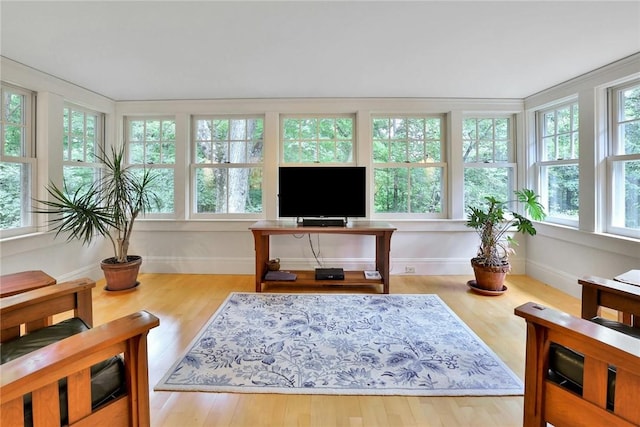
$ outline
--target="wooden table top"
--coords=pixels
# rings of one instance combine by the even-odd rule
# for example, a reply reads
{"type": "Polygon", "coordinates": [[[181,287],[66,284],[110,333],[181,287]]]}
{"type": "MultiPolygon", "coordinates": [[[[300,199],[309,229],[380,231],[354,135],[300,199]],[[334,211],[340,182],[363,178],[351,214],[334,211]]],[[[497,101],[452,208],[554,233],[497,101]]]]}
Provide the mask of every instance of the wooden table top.
{"type": "Polygon", "coordinates": [[[350,222],[345,226],[303,226],[293,221],[281,220],[261,220],[250,226],[249,229],[253,230],[276,231],[297,231],[301,233],[316,233],[320,232],[327,233],[354,233],[372,231],[379,231],[392,232],[397,229],[388,222],[378,221],[356,221],[350,222]]]}
{"type": "Polygon", "coordinates": [[[56,283],[57,280],[40,270],[34,270],[30,271],[26,271],[10,274],[0,276],[0,297],[10,296],[51,285],[56,283]]]}

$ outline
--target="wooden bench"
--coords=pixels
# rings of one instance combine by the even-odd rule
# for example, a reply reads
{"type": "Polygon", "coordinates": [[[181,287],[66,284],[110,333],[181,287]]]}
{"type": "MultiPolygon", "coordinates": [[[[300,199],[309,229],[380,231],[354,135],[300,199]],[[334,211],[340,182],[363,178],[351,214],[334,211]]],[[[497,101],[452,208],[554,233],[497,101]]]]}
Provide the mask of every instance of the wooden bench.
{"type": "MultiPolygon", "coordinates": [[[[68,405],[68,426],[150,426],[147,351],[147,336],[150,329],[159,325],[159,319],[145,311],[140,311],[74,335],[3,364],[0,388],[0,423],[3,427],[24,426],[24,395],[32,394],[33,427],[60,426],[59,380],[66,378],[68,405]],[[125,370],[126,393],[96,408],[92,408],[90,367],[115,355],[123,355],[125,370]]],[[[21,325],[71,310],[88,325],[92,326],[91,290],[96,283],[88,279],[83,279],[47,287],[0,299],[0,330],[16,331],[21,325]]]]}
{"type": "Polygon", "coordinates": [[[637,398],[640,393],[640,341],[637,337],[638,330],[629,325],[622,325],[617,331],[596,322],[601,321],[607,324],[607,319],[590,319],[599,314],[599,307],[607,307],[637,316],[640,312],[640,306],[621,296],[621,292],[634,291],[626,288],[620,290],[617,283],[597,278],[591,277],[579,280],[588,297],[583,302],[582,315],[587,318],[579,318],[533,302],[526,303],[515,309],[515,314],[525,319],[527,323],[524,409],[524,427],[545,426],[550,423],[556,426],[588,426],[601,425],[609,427],[620,426],[628,427],[640,425],[640,405],[637,398]],[[550,356],[555,345],[577,352],[582,356],[582,380],[580,393],[565,387],[550,377],[550,356]],[[624,329],[634,332],[635,337],[618,331],[624,329]],[[613,371],[616,379],[611,380],[613,371]]]}

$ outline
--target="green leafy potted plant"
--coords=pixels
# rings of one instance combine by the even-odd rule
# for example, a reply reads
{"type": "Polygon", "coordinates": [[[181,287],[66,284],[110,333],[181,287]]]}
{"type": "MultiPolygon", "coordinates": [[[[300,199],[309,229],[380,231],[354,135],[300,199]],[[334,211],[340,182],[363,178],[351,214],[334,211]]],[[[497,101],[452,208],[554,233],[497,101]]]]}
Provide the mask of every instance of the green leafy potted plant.
{"type": "Polygon", "coordinates": [[[159,199],[150,187],[155,177],[149,169],[144,169],[141,174],[135,174],[136,170],[125,164],[125,147],[116,148],[112,147],[110,154],[96,155],[103,165],[101,178],[87,186],[83,186],[70,194],[52,183],[46,187],[50,196],[49,200],[38,200],[45,208],[34,212],[53,215],[49,222],[57,236],[65,231],[68,240],[76,239],[87,245],[98,235],[110,239],[115,256],[102,260],[101,265],[106,281],[106,289],[115,291],[133,288],[138,285],[137,276],[142,260],[140,256],[128,254],[131,235],[136,218],[140,215],[144,215],[153,203],[158,203],[159,199]]]}
{"type": "Polygon", "coordinates": [[[533,236],[537,232],[531,220],[508,208],[509,204],[516,201],[522,204],[526,213],[534,220],[538,221],[545,218],[544,208],[538,200],[539,196],[529,189],[515,190],[516,200],[502,201],[490,196],[485,198],[487,204],[482,207],[476,207],[470,206],[466,225],[476,231],[480,238],[480,244],[477,256],[471,259],[476,279],[472,287],[491,292],[503,292],[505,276],[510,270],[509,256],[515,253],[513,246],[518,243],[507,233],[514,227],[516,232],[533,236]]]}

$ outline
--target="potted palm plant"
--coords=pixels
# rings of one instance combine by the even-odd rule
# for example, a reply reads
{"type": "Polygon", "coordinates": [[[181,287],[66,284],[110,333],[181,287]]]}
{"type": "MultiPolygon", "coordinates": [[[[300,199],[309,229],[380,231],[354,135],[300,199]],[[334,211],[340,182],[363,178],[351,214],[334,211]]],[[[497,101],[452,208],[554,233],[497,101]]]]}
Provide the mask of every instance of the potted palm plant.
{"type": "Polygon", "coordinates": [[[536,230],[531,220],[509,208],[510,203],[517,201],[522,204],[526,213],[534,220],[538,221],[545,218],[544,208],[538,200],[539,196],[529,189],[515,190],[516,200],[502,201],[490,196],[485,198],[486,204],[482,207],[468,206],[467,226],[476,230],[480,238],[480,243],[477,255],[470,260],[476,278],[475,282],[468,285],[473,289],[478,289],[490,293],[500,293],[505,290],[504,284],[505,276],[510,270],[509,256],[515,253],[513,246],[518,243],[507,233],[514,227],[516,232],[532,236],[536,234],[536,230]]]}
{"type": "Polygon", "coordinates": [[[113,257],[102,260],[101,265],[106,281],[106,289],[114,291],[128,289],[138,286],[137,277],[142,260],[140,256],[127,254],[134,223],[137,217],[144,214],[153,204],[160,200],[150,187],[155,177],[149,169],[144,169],[140,175],[129,166],[125,165],[125,147],[116,148],[112,146],[110,154],[96,155],[103,164],[102,177],[89,185],[81,187],[71,194],[52,183],[46,187],[50,196],[49,200],[38,200],[37,202],[47,207],[34,212],[53,215],[49,221],[52,230],[56,231],[56,237],[61,233],[67,233],[67,240],[77,239],[88,245],[98,235],[110,240],[113,248],[113,257]]]}

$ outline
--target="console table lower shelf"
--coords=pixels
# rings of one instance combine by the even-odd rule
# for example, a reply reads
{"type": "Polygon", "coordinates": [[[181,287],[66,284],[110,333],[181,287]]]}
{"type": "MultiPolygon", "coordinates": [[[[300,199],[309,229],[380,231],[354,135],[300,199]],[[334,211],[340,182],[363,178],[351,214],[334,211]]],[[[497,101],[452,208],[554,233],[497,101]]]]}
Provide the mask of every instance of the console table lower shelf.
{"type": "Polygon", "coordinates": [[[288,271],[294,274],[297,276],[295,280],[262,280],[260,285],[325,285],[334,286],[369,286],[382,285],[384,288],[384,283],[382,279],[365,279],[363,271],[344,271],[345,278],[341,280],[315,280],[315,271],[303,270],[288,271]]]}

